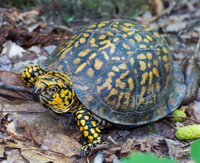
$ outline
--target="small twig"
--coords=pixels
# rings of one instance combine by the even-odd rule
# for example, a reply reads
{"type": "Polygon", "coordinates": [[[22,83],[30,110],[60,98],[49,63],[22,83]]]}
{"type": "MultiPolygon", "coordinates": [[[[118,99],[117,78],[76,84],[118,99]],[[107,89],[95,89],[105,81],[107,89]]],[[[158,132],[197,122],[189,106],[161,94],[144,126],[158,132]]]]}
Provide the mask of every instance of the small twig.
{"type": "Polygon", "coordinates": [[[175,127],[169,122],[167,120],[163,119],[162,121],[166,122],[166,123],[172,127],[173,129],[177,130],[177,128],[175,127]]]}
{"type": "Polygon", "coordinates": [[[196,120],[192,118],[180,116],[174,115],[168,115],[165,117],[175,117],[182,118],[194,121],[195,122],[198,124],[200,123],[200,122],[199,122],[196,120]]]}
{"type": "Polygon", "coordinates": [[[23,92],[33,94],[33,93],[32,89],[23,87],[10,85],[5,83],[5,82],[0,76],[0,80],[3,82],[0,82],[0,88],[2,89],[14,91],[19,92],[23,92]]]}
{"type": "Polygon", "coordinates": [[[115,145],[118,146],[118,143],[110,136],[109,135],[107,139],[115,145]]]}
{"type": "Polygon", "coordinates": [[[197,59],[198,57],[198,52],[200,45],[200,28],[195,28],[195,30],[199,33],[199,37],[197,45],[196,44],[195,55],[194,55],[197,59]]]}

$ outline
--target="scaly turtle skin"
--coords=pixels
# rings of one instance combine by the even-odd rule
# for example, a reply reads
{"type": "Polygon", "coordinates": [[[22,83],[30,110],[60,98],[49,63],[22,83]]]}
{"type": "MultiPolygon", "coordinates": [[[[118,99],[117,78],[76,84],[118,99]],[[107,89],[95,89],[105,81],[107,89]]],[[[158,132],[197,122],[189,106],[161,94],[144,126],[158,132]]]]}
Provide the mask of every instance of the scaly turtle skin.
{"type": "Polygon", "coordinates": [[[186,91],[185,85],[177,81],[174,77],[174,72],[172,56],[166,42],[154,29],[143,26],[131,21],[123,20],[113,20],[109,21],[104,21],[92,25],[82,30],[74,35],[58,46],[50,56],[46,60],[39,62],[39,67],[30,67],[25,69],[22,78],[28,85],[34,85],[34,91],[39,101],[58,113],[64,113],[71,111],[76,118],[80,130],[86,139],[82,149],[82,155],[84,155],[96,145],[101,143],[101,136],[99,127],[96,119],[102,119],[107,121],[119,128],[129,128],[149,123],[162,118],[177,108],[181,103],[186,91]],[[34,83],[33,78],[38,78],[34,83]],[[79,103],[78,107],[74,106],[79,103]]]}

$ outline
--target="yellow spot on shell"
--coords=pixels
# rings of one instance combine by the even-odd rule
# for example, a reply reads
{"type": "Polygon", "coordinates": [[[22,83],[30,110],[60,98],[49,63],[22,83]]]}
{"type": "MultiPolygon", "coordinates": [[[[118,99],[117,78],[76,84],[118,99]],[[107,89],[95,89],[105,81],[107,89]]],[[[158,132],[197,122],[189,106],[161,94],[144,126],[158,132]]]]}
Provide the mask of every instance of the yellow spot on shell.
{"type": "Polygon", "coordinates": [[[89,34],[87,33],[83,33],[84,38],[85,37],[89,37],[89,34]]]}
{"type": "Polygon", "coordinates": [[[66,49],[65,48],[62,48],[66,50],[62,51],[61,51],[56,55],[60,55],[58,54],[62,53],[59,58],[59,60],[63,59],[66,55],[72,48],[73,47],[70,47],[66,49]]]}
{"type": "Polygon", "coordinates": [[[109,72],[107,76],[110,77],[116,76],[115,75],[115,73],[113,72],[109,72]]]}
{"type": "Polygon", "coordinates": [[[129,41],[133,44],[135,44],[135,41],[133,39],[129,39],[129,41]]]}
{"type": "Polygon", "coordinates": [[[146,57],[143,53],[139,55],[136,57],[139,59],[146,59],[146,57]]]}
{"type": "Polygon", "coordinates": [[[108,54],[104,51],[101,52],[105,55],[104,56],[105,60],[109,60],[109,58],[108,54]]]}
{"type": "Polygon", "coordinates": [[[95,28],[97,26],[94,24],[88,27],[89,28],[95,28]]]}
{"type": "Polygon", "coordinates": [[[153,75],[152,71],[150,71],[149,74],[149,85],[152,85],[153,75]]]}
{"type": "Polygon", "coordinates": [[[98,70],[102,67],[103,63],[101,60],[97,59],[95,61],[94,67],[97,71],[98,70]]]}
{"type": "Polygon", "coordinates": [[[77,40],[74,45],[75,49],[79,44],[79,42],[77,40]]]}
{"type": "Polygon", "coordinates": [[[145,102],[143,101],[145,101],[143,97],[145,93],[146,89],[146,87],[144,86],[142,86],[141,91],[140,98],[139,99],[138,108],[140,104],[143,103],[145,102]]]}
{"type": "Polygon", "coordinates": [[[95,39],[93,38],[91,38],[90,41],[91,46],[94,47],[98,47],[97,43],[96,45],[95,43],[95,39]]]}
{"type": "Polygon", "coordinates": [[[107,44],[103,46],[104,47],[99,48],[99,52],[100,51],[104,49],[108,49],[106,48],[111,47],[110,50],[110,54],[113,54],[115,51],[115,47],[116,49],[115,44],[112,44],[110,40],[105,40],[99,43],[100,44],[107,44]]]}
{"type": "Polygon", "coordinates": [[[135,37],[135,39],[138,41],[136,42],[141,42],[142,41],[142,37],[141,36],[137,34],[135,37]]]}
{"type": "Polygon", "coordinates": [[[129,85],[129,89],[132,90],[134,89],[134,85],[133,81],[131,77],[129,77],[129,79],[127,81],[129,85]]]}
{"type": "Polygon", "coordinates": [[[148,63],[148,68],[152,67],[151,66],[151,63],[148,63]]]}
{"type": "Polygon", "coordinates": [[[92,53],[88,59],[90,59],[90,60],[96,57],[97,53],[95,52],[93,53],[92,53]]]}
{"type": "Polygon", "coordinates": [[[113,60],[120,61],[120,57],[112,57],[111,60],[113,60]]]}
{"type": "Polygon", "coordinates": [[[146,36],[148,40],[153,41],[153,38],[150,36],[146,34],[144,35],[146,36]]]}
{"type": "Polygon", "coordinates": [[[158,82],[156,82],[156,87],[158,94],[160,91],[160,83],[158,82]]]}
{"type": "Polygon", "coordinates": [[[135,32],[136,31],[132,31],[127,33],[129,35],[133,35],[135,32]]]}
{"type": "Polygon", "coordinates": [[[149,31],[154,30],[154,28],[144,28],[145,31],[149,31]]]}
{"type": "Polygon", "coordinates": [[[122,46],[127,49],[131,49],[130,46],[126,45],[128,44],[123,43],[122,46]]]}
{"type": "Polygon", "coordinates": [[[115,66],[112,66],[112,70],[116,72],[119,72],[119,68],[115,66]]]}
{"type": "Polygon", "coordinates": [[[155,66],[158,66],[158,61],[156,60],[154,60],[153,63],[155,66]]]}
{"type": "Polygon", "coordinates": [[[86,41],[86,39],[84,38],[80,38],[79,42],[80,40],[80,43],[85,43],[86,41]]]}
{"type": "Polygon", "coordinates": [[[149,43],[149,40],[145,39],[144,38],[144,42],[149,43]]]}
{"type": "Polygon", "coordinates": [[[143,44],[140,44],[139,47],[142,48],[147,48],[147,46],[143,44]]]}
{"type": "Polygon", "coordinates": [[[75,58],[74,60],[73,58],[73,63],[76,64],[80,63],[81,59],[79,58],[75,58]]]}
{"type": "Polygon", "coordinates": [[[131,71],[127,70],[125,73],[121,73],[120,78],[120,79],[124,79],[129,73],[131,71]]]}
{"type": "Polygon", "coordinates": [[[78,56],[83,57],[87,55],[91,50],[92,49],[87,49],[83,51],[81,51],[78,55],[78,56]]]}
{"type": "Polygon", "coordinates": [[[108,31],[107,34],[111,36],[115,36],[114,35],[112,32],[108,31]]]}
{"type": "Polygon", "coordinates": [[[168,59],[166,55],[165,55],[162,57],[163,61],[167,62],[168,59]]]}
{"type": "Polygon", "coordinates": [[[106,38],[106,35],[100,35],[98,39],[100,39],[101,40],[106,38]]]}
{"type": "Polygon", "coordinates": [[[78,67],[77,68],[75,73],[77,73],[83,70],[86,65],[85,61],[84,63],[83,63],[78,67]]]}
{"type": "Polygon", "coordinates": [[[120,24],[121,30],[126,31],[131,31],[131,29],[121,25],[120,24]]]}
{"type": "Polygon", "coordinates": [[[94,72],[92,68],[90,68],[87,70],[87,74],[89,77],[93,77],[94,76],[94,72]]]}
{"type": "Polygon", "coordinates": [[[146,71],[146,66],[145,62],[141,61],[139,61],[140,66],[140,70],[144,71],[145,69],[146,71]]]}
{"type": "Polygon", "coordinates": [[[118,38],[114,38],[113,41],[116,42],[120,40],[120,38],[116,37],[118,38]]]}
{"type": "Polygon", "coordinates": [[[160,38],[160,36],[157,32],[153,32],[153,33],[156,37],[160,38]]]}
{"type": "Polygon", "coordinates": [[[166,72],[169,72],[169,64],[167,63],[163,66],[165,66],[166,72]]]}
{"type": "Polygon", "coordinates": [[[124,34],[121,36],[126,37],[127,37],[127,34],[124,34]]]}
{"type": "MultiPolygon", "coordinates": [[[[118,32],[120,32],[118,29],[114,28],[111,29],[118,32]]],[[[113,24],[113,26],[114,26],[114,25],[113,24]]]]}
{"type": "Polygon", "coordinates": [[[163,47],[162,49],[165,54],[169,53],[167,52],[169,51],[165,48],[167,47],[163,47]]]}
{"type": "Polygon", "coordinates": [[[104,98],[106,102],[110,97],[111,97],[111,96],[119,94],[118,93],[118,91],[114,88],[112,88],[108,96],[104,98]]]}
{"type": "Polygon", "coordinates": [[[133,53],[133,51],[128,51],[127,54],[129,55],[133,53]]]}
{"type": "Polygon", "coordinates": [[[132,56],[130,59],[131,66],[132,65],[134,65],[134,61],[135,62],[132,56]]]}
{"type": "Polygon", "coordinates": [[[135,27],[132,23],[124,23],[125,26],[130,26],[135,27]]]}
{"type": "Polygon", "coordinates": [[[148,73],[146,71],[143,75],[142,73],[142,80],[140,84],[142,85],[145,84],[146,80],[148,76],[148,73]]]}
{"type": "Polygon", "coordinates": [[[99,29],[100,28],[106,25],[107,24],[105,24],[101,22],[102,23],[98,24],[99,29]]]}
{"type": "Polygon", "coordinates": [[[156,67],[154,67],[153,70],[153,74],[157,76],[159,79],[159,76],[158,71],[156,67]]]}
{"type": "Polygon", "coordinates": [[[115,87],[121,87],[119,88],[124,89],[126,87],[126,83],[121,81],[119,78],[117,80],[116,78],[116,83],[115,87]]]}
{"type": "Polygon", "coordinates": [[[152,53],[148,52],[146,55],[149,60],[153,59],[152,58],[152,53]]]}
{"type": "Polygon", "coordinates": [[[127,69],[127,65],[124,63],[120,64],[118,67],[121,69],[127,69]]]}

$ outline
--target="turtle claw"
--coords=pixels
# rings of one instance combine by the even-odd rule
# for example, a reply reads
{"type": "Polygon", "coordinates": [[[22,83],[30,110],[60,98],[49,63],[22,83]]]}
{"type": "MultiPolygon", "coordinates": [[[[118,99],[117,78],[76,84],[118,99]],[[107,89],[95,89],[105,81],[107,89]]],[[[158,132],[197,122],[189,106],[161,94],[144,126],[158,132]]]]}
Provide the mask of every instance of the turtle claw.
{"type": "Polygon", "coordinates": [[[90,153],[88,152],[92,151],[92,149],[94,145],[95,144],[85,142],[82,147],[81,152],[81,157],[85,157],[87,153],[90,153]]]}

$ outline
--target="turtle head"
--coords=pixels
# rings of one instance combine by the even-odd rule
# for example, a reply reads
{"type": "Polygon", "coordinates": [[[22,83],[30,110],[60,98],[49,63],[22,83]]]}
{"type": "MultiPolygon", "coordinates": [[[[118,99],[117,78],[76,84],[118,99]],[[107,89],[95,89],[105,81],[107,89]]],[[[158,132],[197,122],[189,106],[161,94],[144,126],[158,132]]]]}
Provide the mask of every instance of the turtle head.
{"type": "Polygon", "coordinates": [[[33,89],[34,95],[37,100],[39,100],[40,103],[45,105],[52,109],[54,112],[59,113],[65,113],[69,111],[72,107],[76,96],[72,88],[71,89],[72,84],[69,77],[63,74],[56,71],[50,71],[48,73],[38,77],[33,89]]]}

